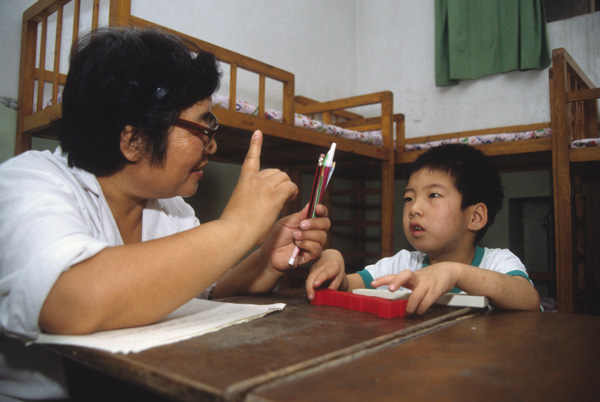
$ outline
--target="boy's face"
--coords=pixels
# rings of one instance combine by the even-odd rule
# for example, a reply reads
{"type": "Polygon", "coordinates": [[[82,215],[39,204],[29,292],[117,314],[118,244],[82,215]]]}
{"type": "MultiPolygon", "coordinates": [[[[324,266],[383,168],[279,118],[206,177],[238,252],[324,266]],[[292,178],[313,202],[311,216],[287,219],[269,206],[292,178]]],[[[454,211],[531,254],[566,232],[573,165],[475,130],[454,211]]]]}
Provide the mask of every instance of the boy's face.
{"type": "Polygon", "coordinates": [[[412,174],[408,182],[404,197],[403,226],[406,238],[414,248],[429,255],[431,259],[439,260],[449,258],[472,248],[474,238],[468,228],[469,217],[467,210],[462,211],[461,206],[462,197],[456,188],[453,179],[448,173],[441,171],[434,171],[424,168],[412,174]]]}

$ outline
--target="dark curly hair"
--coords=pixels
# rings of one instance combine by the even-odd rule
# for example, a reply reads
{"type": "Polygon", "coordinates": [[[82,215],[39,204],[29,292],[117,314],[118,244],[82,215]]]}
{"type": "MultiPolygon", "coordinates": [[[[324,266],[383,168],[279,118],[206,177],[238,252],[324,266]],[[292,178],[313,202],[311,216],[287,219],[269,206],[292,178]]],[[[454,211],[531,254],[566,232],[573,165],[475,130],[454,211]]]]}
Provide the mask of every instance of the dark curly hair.
{"type": "Polygon", "coordinates": [[[99,176],[115,172],[128,162],[120,150],[121,131],[128,125],[135,127],[135,134],[141,138],[153,164],[162,164],[166,154],[169,130],[180,113],[198,101],[210,97],[218,87],[221,74],[214,56],[175,36],[155,29],[129,28],[103,28],[92,32],[81,38],[71,51],[70,66],[62,97],[62,117],[57,121],[60,141],[63,152],[67,153],[69,165],[78,167],[99,176]]]}
{"type": "Polygon", "coordinates": [[[475,241],[480,241],[488,229],[493,223],[497,214],[502,207],[504,195],[504,189],[497,169],[490,159],[479,150],[468,145],[462,144],[446,144],[429,150],[418,157],[413,163],[409,165],[405,173],[408,180],[413,173],[423,169],[446,172],[453,178],[456,187],[462,198],[461,206],[463,210],[469,206],[482,202],[486,205],[488,212],[488,222],[477,234],[475,241]]]}

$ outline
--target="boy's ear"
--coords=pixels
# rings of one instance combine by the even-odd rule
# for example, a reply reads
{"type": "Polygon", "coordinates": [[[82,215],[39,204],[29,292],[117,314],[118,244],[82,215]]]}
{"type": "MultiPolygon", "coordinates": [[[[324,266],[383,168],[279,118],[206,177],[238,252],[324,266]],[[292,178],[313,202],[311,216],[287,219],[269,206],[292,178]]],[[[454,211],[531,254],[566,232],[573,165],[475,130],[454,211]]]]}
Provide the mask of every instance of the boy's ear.
{"type": "Polygon", "coordinates": [[[471,214],[468,228],[473,231],[478,231],[482,229],[487,223],[488,217],[488,213],[487,206],[483,203],[479,203],[471,206],[471,214]]]}
{"type": "Polygon", "coordinates": [[[135,128],[131,125],[127,125],[121,132],[120,149],[122,153],[127,160],[131,162],[137,162],[140,158],[142,154],[142,140],[137,133],[135,128]]]}

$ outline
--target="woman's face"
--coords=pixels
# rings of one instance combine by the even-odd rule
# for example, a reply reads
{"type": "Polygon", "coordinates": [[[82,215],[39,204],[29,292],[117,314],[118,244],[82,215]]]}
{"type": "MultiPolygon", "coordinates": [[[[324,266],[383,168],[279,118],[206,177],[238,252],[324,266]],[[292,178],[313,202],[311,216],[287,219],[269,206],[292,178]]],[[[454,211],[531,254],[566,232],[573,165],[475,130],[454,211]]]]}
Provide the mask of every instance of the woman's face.
{"type": "MultiPolygon", "coordinates": [[[[145,188],[143,198],[170,198],[174,196],[190,197],[197,191],[198,182],[204,175],[203,168],[208,162],[208,155],[213,155],[217,149],[216,140],[213,140],[206,148],[207,136],[197,135],[181,127],[173,127],[168,135],[166,156],[163,164],[156,165],[150,162],[151,155],[146,155],[136,164],[139,168],[137,181],[141,184],[140,188],[145,188]]],[[[179,118],[205,126],[209,125],[208,118],[211,112],[211,98],[206,99],[198,102],[181,113],[179,118]]]]}

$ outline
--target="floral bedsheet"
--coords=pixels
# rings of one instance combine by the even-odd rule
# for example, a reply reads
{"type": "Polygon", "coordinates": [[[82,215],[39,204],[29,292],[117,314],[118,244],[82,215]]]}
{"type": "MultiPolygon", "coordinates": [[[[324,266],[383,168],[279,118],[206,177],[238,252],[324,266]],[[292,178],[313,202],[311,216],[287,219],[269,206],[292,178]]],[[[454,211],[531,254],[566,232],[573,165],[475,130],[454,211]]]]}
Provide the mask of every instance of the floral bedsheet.
{"type": "MultiPolygon", "coordinates": [[[[333,125],[324,123],[320,121],[311,119],[308,116],[300,114],[295,114],[295,126],[302,127],[315,131],[364,143],[377,146],[382,146],[383,142],[382,132],[378,130],[362,132],[343,128],[333,125]]],[[[246,114],[258,116],[258,106],[243,100],[236,100],[236,111],[246,114]]],[[[264,117],[270,120],[281,122],[283,121],[283,112],[272,109],[266,109],[264,113],[264,117]]],[[[212,105],[229,109],[229,98],[213,94],[212,101],[212,105]]]]}
{"type": "Polygon", "coordinates": [[[461,143],[471,145],[477,145],[502,142],[508,142],[515,141],[548,137],[551,135],[551,128],[545,128],[543,129],[521,132],[494,134],[460,137],[450,139],[414,144],[408,144],[404,147],[406,151],[423,150],[450,143],[461,143]]]}

